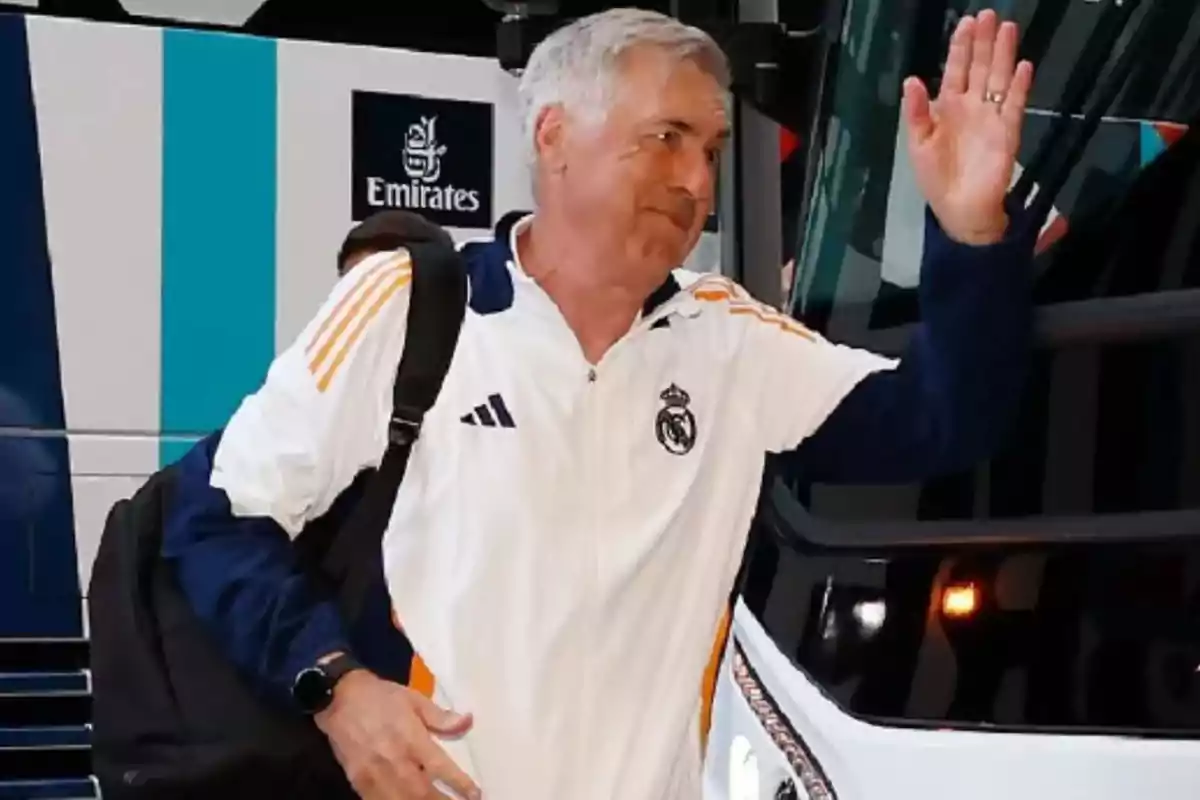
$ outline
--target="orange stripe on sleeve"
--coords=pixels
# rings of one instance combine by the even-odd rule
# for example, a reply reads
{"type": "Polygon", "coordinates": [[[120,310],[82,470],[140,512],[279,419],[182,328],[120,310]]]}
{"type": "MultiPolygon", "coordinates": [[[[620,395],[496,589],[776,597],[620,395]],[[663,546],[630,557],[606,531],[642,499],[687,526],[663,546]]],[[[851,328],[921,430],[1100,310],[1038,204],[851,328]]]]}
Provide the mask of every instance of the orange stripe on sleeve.
{"type": "Polygon", "coordinates": [[[736,293],[737,285],[730,279],[722,275],[707,275],[692,283],[688,290],[698,299],[713,300],[723,299],[736,293]],[[716,296],[715,293],[723,290],[726,295],[716,296]],[[714,297],[705,296],[714,293],[714,297]]]}
{"type": "Polygon", "coordinates": [[[306,347],[306,352],[310,353],[317,344],[334,319],[338,318],[348,303],[360,296],[362,289],[370,279],[384,269],[390,270],[400,264],[402,260],[394,259],[381,262],[373,266],[358,278],[350,290],[345,293],[325,317],[310,341],[306,347]]]}
{"type": "Polygon", "coordinates": [[[407,261],[402,268],[397,262],[380,271],[357,296],[353,303],[347,308],[332,331],[313,357],[309,364],[310,373],[316,374],[324,361],[352,321],[360,314],[364,305],[380,286],[397,276],[406,277],[412,273],[407,267],[407,261]]]}
{"type": "Polygon", "coordinates": [[[796,335],[811,341],[815,341],[815,335],[801,324],[790,318],[776,313],[765,312],[761,309],[750,305],[732,305],[728,312],[733,315],[750,315],[765,323],[773,325],[788,333],[796,335]]]}
{"type": "Polygon", "coordinates": [[[815,342],[816,336],[799,322],[765,305],[750,299],[744,299],[735,292],[736,286],[726,279],[718,277],[711,277],[698,282],[691,290],[694,297],[700,301],[715,302],[728,301],[728,310],[731,315],[748,315],[768,324],[774,325],[784,331],[815,342]],[[707,284],[701,287],[700,283],[707,284]]]}
{"type": "MultiPolygon", "coordinates": [[[[392,275],[392,282],[379,295],[358,322],[325,372],[318,381],[317,387],[320,392],[326,391],[333,378],[355,344],[361,336],[367,326],[380,310],[396,292],[411,280],[411,274],[408,270],[392,275]]],[[[336,337],[336,333],[331,338],[331,343],[336,337]]]]}
{"type": "Polygon", "coordinates": [[[729,631],[731,619],[730,609],[726,608],[719,621],[709,660],[703,675],[701,691],[700,741],[702,758],[706,747],[712,721],[713,709],[718,673],[729,631]]]}

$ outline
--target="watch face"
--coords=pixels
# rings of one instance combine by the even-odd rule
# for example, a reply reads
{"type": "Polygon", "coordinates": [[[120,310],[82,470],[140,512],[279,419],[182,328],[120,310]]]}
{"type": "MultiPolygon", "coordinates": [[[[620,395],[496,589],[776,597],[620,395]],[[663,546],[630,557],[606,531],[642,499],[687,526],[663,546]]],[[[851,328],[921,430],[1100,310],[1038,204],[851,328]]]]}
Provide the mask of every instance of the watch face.
{"type": "Polygon", "coordinates": [[[298,705],[308,713],[316,713],[327,707],[332,700],[332,689],[331,682],[323,670],[318,667],[311,667],[301,672],[297,677],[293,685],[292,693],[298,705]]]}

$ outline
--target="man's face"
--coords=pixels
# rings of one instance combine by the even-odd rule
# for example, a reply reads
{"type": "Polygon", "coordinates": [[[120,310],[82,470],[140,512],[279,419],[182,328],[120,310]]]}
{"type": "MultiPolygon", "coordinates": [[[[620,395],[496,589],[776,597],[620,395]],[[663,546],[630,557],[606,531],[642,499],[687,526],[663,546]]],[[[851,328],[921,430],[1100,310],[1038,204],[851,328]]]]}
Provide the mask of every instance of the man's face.
{"type": "Polygon", "coordinates": [[[601,122],[574,118],[558,109],[546,120],[561,127],[539,143],[550,170],[560,169],[553,198],[581,228],[594,230],[593,240],[622,243],[628,262],[647,272],[647,283],[658,284],[669,270],[682,264],[698,239],[713,205],[717,160],[729,133],[723,91],[716,81],[691,61],[674,62],[658,48],[642,47],[627,53],[612,91],[610,111],[601,122]]]}

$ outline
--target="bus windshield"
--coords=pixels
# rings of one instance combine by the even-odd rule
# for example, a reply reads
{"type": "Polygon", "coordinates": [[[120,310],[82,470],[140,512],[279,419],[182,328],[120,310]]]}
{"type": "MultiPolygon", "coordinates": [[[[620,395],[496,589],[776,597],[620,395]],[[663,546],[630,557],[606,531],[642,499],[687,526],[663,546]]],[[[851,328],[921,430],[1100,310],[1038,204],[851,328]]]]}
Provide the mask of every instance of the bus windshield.
{"type": "MultiPolygon", "coordinates": [[[[1194,321],[1200,310],[1200,130],[1188,128],[1200,110],[1200,6],[1186,0],[1147,0],[1123,3],[1066,0],[1015,0],[998,10],[1022,25],[1022,54],[1038,67],[1016,175],[1054,201],[1038,244],[1036,297],[1044,322],[1124,313],[1125,325],[1120,340],[1086,327],[1039,347],[1021,413],[1004,450],[980,469],[918,486],[866,488],[800,487],[813,514],[838,519],[929,519],[1124,512],[1200,507],[1200,326],[1163,329],[1162,309],[1183,307],[1194,321]],[[1111,103],[1095,97],[1111,91],[1111,103]]],[[[829,110],[806,211],[791,298],[792,313],[833,339],[900,355],[910,325],[919,319],[918,293],[924,210],[907,159],[898,118],[902,75],[915,73],[932,83],[942,67],[936,60],[958,18],[981,5],[963,0],[849,4],[826,101],[829,110]]]]}
{"type": "MultiPolygon", "coordinates": [[[[745,575],[742,599],[780,651],[846,713],[889,725],[1200,737],[1200,529],[1195,527],[1200,491],[1200,6],[1191,0],[1014,0],[997,9],[1022,24],[1022,53],[1039,67],[1015,179],[1053,206],[1037,247],[1038,342],[1018,414],[999,452],[973,469],[908,486],[790,485],[798,509],[786,531],[758,520],[745,575]],[[905,530],[965,530],[961,538],[902,544],[905,530]],[[1002,542],[970,537],[995,529],[1030,533],[1002,542]],[[1051,542],[1045,531],[1073,525],[1085,535],[1051,542]],[[1167,518],[1191,520],[1171,539],[1157,527],[1167,518]],[[848,542],[851,529],[875,532],[868,547],[848,542]],[[1087,535],[1093,526],[1115,534],[1103,540],[1087,535]]],[[[981,7],[963,0],[848,2],[830,71],[804,208],[790,303],[791,312],[832,339],[900,355],[919,310],[923,212],[898,126],[901,79],[912,72],[933,82],[950,32],[960,16],[981,7]]]]}

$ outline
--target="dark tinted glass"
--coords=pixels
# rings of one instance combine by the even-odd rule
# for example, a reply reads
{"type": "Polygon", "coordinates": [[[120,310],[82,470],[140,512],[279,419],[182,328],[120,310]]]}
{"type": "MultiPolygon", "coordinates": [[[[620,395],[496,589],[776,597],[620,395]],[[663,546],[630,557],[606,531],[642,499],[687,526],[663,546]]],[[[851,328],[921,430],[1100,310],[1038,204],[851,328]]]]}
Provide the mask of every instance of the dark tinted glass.
{"type": "MultiPolygon", "coordinates": [[[[1037,297],[1046,331],[1014,431],[1002,453],[981,469],[919,486],[875,488],[811,487],[810,509],[829,518],[907,519],[970,518],[1200,508],[1200,130],[1187,130],[1188,115],[1200,111],[1200,6],[1180,0],[1124,4],[1135,12],[1114,17],[1118,4],[1032,0],[1012,4],[1026,31],[1022,47],[1041,62],[1019,161],[1044,178],[1054,163],[1037,157],[1041,142],[1058,123],[1078,127],[1064,111],[1079,110],[1072,85],[1099,87],[1124,49],[1136,48],[1137,58],[1123,90],[1062,184],[1039,247],[1037,297]],[[1160,330],[1164,313],[1190,316],[1199,323],[1160,330]],[[1115,336],[1103,322],[1116,314],[1125,322],[1115,336]]],[[[917,302],[923,209],[896,129],[902,63],[933,80],[941,65],[921,63],[924,52],[940,52],[963,4],[923,3],[851,4],[831,99],[832,112],[797,276],[795,313],[833,339],[899,355],[919,311],[917,302]]]]}
{"type": "MultiPolygon", "coordinates": [[[[747,568],[745,599],[784,653],[849,712],[896,724],[994,726],[1079,732],[1111,729],[1149,735],[1200,737],[1200,534],[1155,542],[1155,515],[1187,515],[1200,509],[1200,127],[1187,128],[1200,111],[1200,6],[1186,0],[1119,4],[1060,0],[1017,0],[1004,10],[1023,24],[1023,51],[1040,65],[1020,159],[1041,186],[1055,164],[1036,155],[1046,136],[1059,123],[1078,130],[1088,109],[1075,89],[1102,87],[1123,51],[1137,46],[1128,80],[1062,183],[1037,258],[1040,342],[1017,421],[1001,452],[977,469],[917,485],[893,487],[793,486],[811,515],[823,524],[861,523],[880,533],[897,526],[955,520],[999,533],[1008,519],[1036,528],[1069,519],[1137,520],[1128,533],[1106,543],[981,545],[969,542],[852,552],[780,547],[759,521],[747,568]]],[[[899,355],[919,311],[917,300],[923,212],[898,136],[899,82],[912,71],[934,82],[950,29],[979,3],[908,1],[849,5],[827,100],[829,111],[793,294],[793,313],[834,339],[899,355]]]]}
{"type": "Polygon", "coordinates": [[[853,556],[783,549],[764,536],[750,561],[745,600],[783,652],[847,712],[887,724],[1005,728],[1079,733],[1116,730],[1144,735],[1200,737],[1200,549],[1195,543],[1156,544],[1135,542],[1057,547],[943,548],[853,556]],[[962,613],[972,599],[977,603],[972,613],[962,613]]]}
{"type": "MultiPolygon", "coordinates": [[[[1066,0],[991,2],[1023,25],[1022,54],[1039,64],[1019,164],[1034,167],[1041,178],[1050,170],[1035,157],[1053,124],[1087,109],[1088,92],[1104,85],[1123,52],[1134,51],[1131,71],[1099,127],[1056,195],[1055,214],[1041,241],[1039,300],[1053,301],[1136,294],[1200,284],[1197,270],[1184,268],[1190,254],[1181,242],[1166,263],[1134,280],[1112,275],[1104,260],[1084,265],[1078,257],[1066,259],[1052,245],[1069,232],[1087,230],[1098,221],[1124,228],[1122,202],[1143,169],[1183,135],[1188,121],[1200,111],[1200,6],[1185,0],[1167,0],[1119,3],[1066,0]]],[[[811,323],[842,336],[861,340],[868,331],[893,327],[918,318],[915,293],[921,247],[921,202],[909,170],[898,125],[902,75],[919,74],[935,88],[948,35],[962,13],[980,5],[962,0],[900,0],[892,3],[849,3],[828,102],[829,113],[796,284],[795,309],[811,323]]],[[[1194,193],[1180,189],[1185,207],[1170,205],[1153,238],[1165,242],[1176,222],[1189,220],[1186,205],[1194,193]]],[[[1175,234],[1193,240],[1187,225],[1175,234]]]]}

